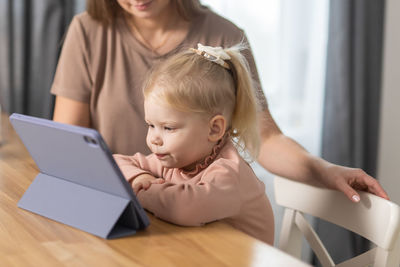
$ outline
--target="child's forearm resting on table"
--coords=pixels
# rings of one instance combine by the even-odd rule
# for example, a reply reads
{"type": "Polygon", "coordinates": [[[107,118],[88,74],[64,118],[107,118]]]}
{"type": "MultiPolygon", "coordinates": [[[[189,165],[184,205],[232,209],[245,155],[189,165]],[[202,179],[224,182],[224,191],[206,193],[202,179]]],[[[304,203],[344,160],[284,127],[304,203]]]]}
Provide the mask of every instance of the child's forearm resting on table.
{"type": "Polygon", "coordinates": [[[176,224],[187,226],[197,226],[221,219],[233,216],[239,213],[241,205],[238,184],[232,183],[232,177],[227,177],[222,174],[217,172],[211,175],[213,176],[205,177],[200,181],[196,183],[187,182],[177,184],[169,182],[162,184],[153,184],[147,191],[140,190],[137,196],[142,205],[156,216],[160,218],[176,224]]]}
{"type": "MultiPolygon", "coordinates": [[[[114,155],[115,158],[125,177],[132,185],[135,191],[136,179],[140,185],[142,179],[150,182],[144,189],[141,184],[136,193],[139,200],[144,208],[151,212],[156,216],[160,218],[176,224],[188,226],[197,226],[224,218],[232,216],[238,213],[241,205],[240,198],[238,177],[234,177],[229,170],[229,166],[222,166],[216,167],[211,171],[202,176],[200,180],[195,181],[192,179],[182,182],[177,183],[171,182],[157,181],[156,176],[163,177],[162,168],[153,163],[147,162],[147,158],[139,154],[132,156],[114,155]]],[[[170,176],[169,181],[174,180],[170,176]]]]}

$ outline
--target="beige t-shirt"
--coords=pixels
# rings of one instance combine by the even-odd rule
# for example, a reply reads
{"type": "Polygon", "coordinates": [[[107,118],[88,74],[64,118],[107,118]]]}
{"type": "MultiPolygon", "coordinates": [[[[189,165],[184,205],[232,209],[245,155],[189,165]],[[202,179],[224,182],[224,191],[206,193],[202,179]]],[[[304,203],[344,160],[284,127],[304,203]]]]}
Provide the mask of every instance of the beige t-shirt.
{"type": "MultiPolygon", "coordinates": [[[[197,42],[204,45],[228,47],[238,43],[243,40],[247,41],[243,31],[227,20],[206,9],[203,13],[193,19],[187,36],[176,49],[162,56],[156,55],[140,43],[130,31],[123,17],[117,19],[113,24],[106,26],[91,18],[89,14],[85,12],[74,17],[67,33],[51,90],[52,94],[65,97],[82,102],[89,103],[91,126],[99,131],[113,153],[128,154],[140,153],[149,154],[150,152],[146,145],[145,139],[147,132],[147,126],[144,120],[144,113],[142,89],[142,84],[148,70],[159,61],[179,51],[193,47],[197,47],[197,42]]],[[[254,61],[250,51],[247,51],[246,55],[254,77],[259,84],[259,80],[254,61]]],[[[257,92],[262,107],[266,107],[266,100],[259,85],[257,92]]]]}

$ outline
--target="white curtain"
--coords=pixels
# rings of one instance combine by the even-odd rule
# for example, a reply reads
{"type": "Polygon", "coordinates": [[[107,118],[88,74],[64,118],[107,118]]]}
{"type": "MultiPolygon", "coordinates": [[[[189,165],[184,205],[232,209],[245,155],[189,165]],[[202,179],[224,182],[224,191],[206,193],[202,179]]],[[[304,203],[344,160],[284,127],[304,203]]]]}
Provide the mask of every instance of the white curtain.
{"type": "MultiPolygon", "coordinates": [[[[322,110],[325,81],[325,68],[328,26],[328,0],[249,0],[244,2],[236,0],[202,0],[203,4],[230,20],[245,31],[247,35],[254,54],[263,89],[268,101],[271,112],[274,118],[283,132],[294,139],[314,155],[320,155],[320,149],[322,118],[322,110]]],[[[253,164],[256,174],[266,183],[267,193],[274,208],[276,228],[275,243],[278,239],[282,215],[282,211],[274,202],[272,175],[268,173],[257,164],[253,164]]],[[[304,258],[308,261],[309,257],[305,252],[304,258]]]]}

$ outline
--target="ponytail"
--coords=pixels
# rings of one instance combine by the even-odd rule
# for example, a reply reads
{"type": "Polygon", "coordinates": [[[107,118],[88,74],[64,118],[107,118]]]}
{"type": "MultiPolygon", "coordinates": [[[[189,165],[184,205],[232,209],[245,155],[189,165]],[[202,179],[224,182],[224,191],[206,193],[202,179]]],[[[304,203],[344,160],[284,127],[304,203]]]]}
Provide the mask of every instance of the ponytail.
{"type": "Polygon", "coordinates": [[[260,143],[257,115],[258,114],[257,103],[255,95],[255,86],[250,71],[248,63],[241,51],[248,48],[245,44],[241,43],[225,50],[231,58],[229,63],[234,82],[236,97],[235,105],[231,121],[231,135],[236,138],[236,142],[239,148],[244,152],[246,149],[253,159],[256,159],[258,155],[260,143]]]}

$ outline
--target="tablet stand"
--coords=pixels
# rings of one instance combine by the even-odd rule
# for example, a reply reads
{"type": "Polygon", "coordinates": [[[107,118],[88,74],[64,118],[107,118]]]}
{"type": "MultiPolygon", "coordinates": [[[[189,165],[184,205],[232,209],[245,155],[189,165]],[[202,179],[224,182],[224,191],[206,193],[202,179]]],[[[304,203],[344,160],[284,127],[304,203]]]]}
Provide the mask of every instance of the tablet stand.
{"type": "Polygon", "coordinates": [[[40,173],[39,173],[18,203],[18,207],[28,210],[59,222],[63,223],[104,238],[110,239],[128,235],[135,234],[136,229],[144,228],[143,222],[139,221],[140,216],[136,213],[132,200],[124,198],[87,187],[66,180],[40,173]]]}

